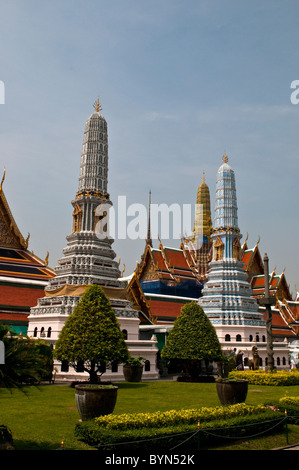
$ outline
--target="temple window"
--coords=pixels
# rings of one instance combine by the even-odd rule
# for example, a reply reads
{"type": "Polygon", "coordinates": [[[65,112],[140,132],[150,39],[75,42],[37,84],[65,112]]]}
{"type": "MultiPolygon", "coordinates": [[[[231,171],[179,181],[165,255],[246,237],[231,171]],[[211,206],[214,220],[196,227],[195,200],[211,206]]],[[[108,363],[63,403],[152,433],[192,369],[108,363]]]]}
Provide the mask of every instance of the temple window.
{"type": "Polygon", "coordinates": [[[36,327],[35,326],[33,336],[36,337],[37,337],[37,334],[38,328],[36,327]]]}
{"type": "Polygon", "coordinates": [[[145,361],[144,370],[146,371],[150,371],[150,361],[148,360],[145,361]]]}
{"type": "Polygon", "coordinates": [[[61,372],[68,372],[69,370],[69,365],[67,360],[62,360],[61,365],[61,372]]]}
{"type": "Polygon", "coordinates": [[[49,327],[47,333],[47,337],[50,338],[51,337],[51,333],[52,329],[53,328],[49,327]]]}
{"type": "Polygon", "coordinates": [[[128,340],[128,333],[126,329],[125,329],[123,330],[122,331],[122,332],[124,336],[125,341],[127,338],[128,340]]]}
{"type": "Polygon", "coordinates": [[[237,342],[241,342],[242,340],[242,338],[240,334],[236,335],[236,340],[237,342]]]}
{"type": "Polygon", "coordinates": [[[226,334],[225,336],[225,340],[226,342],[230,342],[231,340],[231,338],[229,334],[226,334]]]}
{"type": "Polygon", "coordinates": [[[82,360],[78,360],[77,365],[76,371],[77,373],[80,372],[84,372],[84,361],[82,360]]]}

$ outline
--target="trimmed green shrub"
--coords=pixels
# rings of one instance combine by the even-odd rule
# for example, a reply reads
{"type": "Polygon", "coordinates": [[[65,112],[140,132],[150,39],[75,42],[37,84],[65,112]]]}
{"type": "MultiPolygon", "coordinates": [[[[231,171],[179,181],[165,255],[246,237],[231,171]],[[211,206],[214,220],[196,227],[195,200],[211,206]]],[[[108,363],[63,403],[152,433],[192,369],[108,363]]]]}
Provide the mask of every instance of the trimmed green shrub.
{"type": "Polygon", "coordinates": [[[160,411],[152,413],[133,413],[116,415],[112,414],[95,418],[95,421],[99,427],[103,427],[107,429],[115,429],[119,430],[138,429],[156,427],[164,427],[186,424],[196,424],[199,422],[226,419],[238,416],[244,416],[263,413],[267,411],[267,407],[260,405],[247,405],[243,403],[227,406],[220,406],[212,408],[202,407],[198,409],[191,409],[173,410],[162,412],[160,411]]]}
{"type": "Polygon", "coordinates": [[[76,425],[75,431],[75,435],[90,445],[106,451],[118,450],[119,452],[129,444],[131,450],[154,451],[171,451],[173,447],[179,446],[183,444],[184,453],[198,449],[199,444],[220,441],[224,438],[249,437],[262,433],[273,432],[278,432],[282,430],[284,424],[283,413],[275,412],[268,408],[262,413],[243,416],[237,416],[228,419],[205,421],[201,423],[199,429],[197,423],[187,424],[177,424],[172,426],[156,427],[141,427],[123,430],[107,428],[98,425],[95,420],[80,423],[76,425]]]}
{"type": "Polygon", "coordinates": [[[200,363],[202,360],[215,361],[219,361],[222,357],[221,347],[214,327],[200,306],[194,300],[182,307],[180,316],[175,321],[172,329],[169,333],[167,337],[166,343],[161,353],[161,359],[178,361],[178,363],[182,363],[186,373],[190,374],[193,379],[197,378],[200,372],[200,363]]]}
{"type": "Polygon", "coordinates": [[[98,383],[99,379],[106,367],[114,362],[124,362],[128,357],[128,349],[117,318],[112,308],[110,301],[103,290],[99,285],[93,285],[88,287],[71,314],[66,321],[60,333],[55,346],[54,355],[60,361],[67,360],[76,371],[83,366],[84,371],[89,372],[89,378],[91,383],[98,383]]]}
{"type": "Polygon", "coordinates": [[[282,386],[299,385],[299,370],[267,372],[263,370],[251,371],[238,371],[234,370],[229,373],[229,378],[236,379],[245,379],[249,381],[249,384],[261,385],[282,386]]]}

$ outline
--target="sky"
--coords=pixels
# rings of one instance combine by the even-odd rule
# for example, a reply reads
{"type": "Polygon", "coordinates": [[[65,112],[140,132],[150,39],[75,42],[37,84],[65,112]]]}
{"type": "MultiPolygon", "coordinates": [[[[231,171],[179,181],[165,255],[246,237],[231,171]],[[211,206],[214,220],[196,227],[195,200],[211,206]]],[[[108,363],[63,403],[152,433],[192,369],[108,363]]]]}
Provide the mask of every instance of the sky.
{"type": "MultiPolygon", "coordinates": [[[[211,209],[213,218],[216,176],[223,154],[227,154],[236,178],[239,226],[244,239],[248,233],[248,247],[253,247],[258,240],[261,254],[268,253],[270,271],[285,272],[291,291],[299,290],[298,251],[299,104],[291,102],[291,83],[299,78],[298,57],[299,45],[298,0],[268,0],[247,2],[238,0],[89,0],[83,2],[66,0],[11,0],[1,4],[0,51],[0,79],[5,85],[5,100],[0,106],[0,177],[6,167],[4,191],[14,217],[24,237],[30,232],[29,249],[43,259],[50,253],[49,264],[54,269],[66,243],[66,237],[72,230],[72,202],[77,191],[84,126],[93,109],[93,103],[99,97],[109,133],[109,172],[108,191],[115,206],[119,196],[125,196],[128,206],[135,203],[147,205],[150,189],[153,204],[195,204],[197,191],[204,170],[211,197],[211,209]]],[[[116,238],[113,247],[125,276],[132,273],[144,250],[145,241],[116,238]]],[[[179,247],[180,239],[161,240],[167,246],[179,247]]],[[[154,246],[158,247],[157,233],[152,233],[154,246]]]]}

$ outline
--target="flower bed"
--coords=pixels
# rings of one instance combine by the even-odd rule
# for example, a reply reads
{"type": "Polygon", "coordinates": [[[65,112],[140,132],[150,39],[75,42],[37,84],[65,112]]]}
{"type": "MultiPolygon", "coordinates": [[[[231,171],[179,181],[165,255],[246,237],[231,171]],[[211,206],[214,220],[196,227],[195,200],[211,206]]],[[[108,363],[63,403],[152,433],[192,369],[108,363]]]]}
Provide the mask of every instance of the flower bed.
{"type": "Polygon", "coordinates": [[[144,451],[171,450],[173,446],[177,446],[184,442],[184,451],[197,449],[199,438],[201,442],[220,440],[226,437],[235,438],[246,437],[258,433],[279,431],[283,428],[284,413],[280,411],[275,411],[272,407],[260,405],[252,406],[241,404],[211,408],[203,408],[196,410],[188,410],[148,413],[113,415],[105,416],[89,421],[76,424],[75,435],[90,445],[107,450],[119,450],[128,444],[131,449],[140,449],[144,451]],[[196,432],[200,421],[200,435],[196,432]]]}
{"type": "Polygon", "coordinates": [[[148,427],[154,427],[171,426],[183,424],[196,424],[199,422],[231,418],[237,416],[243,416],[262,413],[267,411],[267,407],[260,405],[247,405],[244,403],[228,406],[221,406],[213,408],[207,408],[203,407],[199,409],[177,410],[172,410],[163,412],[145,413],[135,413],[116,415],[112,414],[95,418],[95,422],[100,426],[110,429],[126,430],[127,429],[136,429],[148,427]]]}
{"type": "Polygon", "coordinates": [[[238,379],[244,379],[248,380],[249,384],[262,385],[280,386],[299,385],[299,370],[285,371],[279,371],[267,372],[263,370],[251,371],[235,371],[235,370],[229,373],[229,378],[238,379]]]}

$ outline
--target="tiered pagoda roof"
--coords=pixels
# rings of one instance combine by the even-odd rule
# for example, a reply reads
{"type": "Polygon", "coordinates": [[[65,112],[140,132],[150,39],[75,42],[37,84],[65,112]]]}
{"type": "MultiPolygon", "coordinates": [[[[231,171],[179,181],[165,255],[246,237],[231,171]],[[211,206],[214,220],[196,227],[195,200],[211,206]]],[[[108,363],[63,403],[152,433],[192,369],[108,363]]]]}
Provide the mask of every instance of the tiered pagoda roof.
{"type": "Polygon", "coordinates": [[[0,323],[9,325],[17,332],[27,333],[28,316],[30,311],[30,307],[36,304],[38,298],[44,296],[44,289],[50,279],[55,276],[55,272],[48,267],[48,255],[44,261],[28,250],[29,234],[26,240],[22,235],[15,221],[3,191],[4,176],[0,188],[0,323]]]}
{"type": "MultiPolygon", "coordinates": [[[[276,305],[271,308],[272,316],[272,331],[274,336],[283,338],[286,337],[293,337],[299,334],[299,298],[297,293],[298,299],[294,301],[290,292],[289,286],[287,283],[285,273],[277,274],[274,269],[269,275],[269,293],[276,298],[276,305]]],[[[251,282],[251,286],[253,290],[253,296],[258,299],[265,296],[265,282],[263,261],[259,249],[259,240],[253,248],[249,249],[247,245],[247,238],[242,247],[242,259],[246,271],[251,282]]],[[[265,307],[260,306],[259,311],[265,315],[265,307]]]]}
{"type": "MultiPolygon", "coordinates": [[[[158,250],[147,243],[141,261],[136,268],[128,283],[128,294],[135,307],[144,313],[141,323],[151,322],[160,324],[171,324],[180,314],[181,308],[188,302],[199,298],[191,295],[192,287],[192,282],[185,282],[186,292],[182,295],[182,288],[184,281],[193,281],[202,287],[203,280],[198,271],[193,253],[183,242],[180,249],[164,247],[160,241],[158,250]]],[[[295,300],[293,300],[286,280],[285,273],[277,274],[274,270],[269,276],[269,285],[270,295],[275,296],[277,300],[275,307],[272,307],[272,316],[273,334],[277,337],[293,337],[299,334],[299,292],[295,300]]],[[[265,295],[264,268],[258,241],[252,249],[247,247],[247,238],[242,247],[241,258],[256,299],[265,295]]],[[[259,306],[259,312],[265,314],[264,307],[259,306]]]]}
{"type": "Polygon", "coordinates": [[[197,300],[203,286],[201,279],[187,249],[164,247],[160,240],[159,249],[154,248],[147,242],[140,264],[138,264],[132,277],[128,285],[128,292],[131,300],[138,304],[142,303],[142,311],[155,323],[173,322],[175,318],[179,316],[182,306],[191,300],[197,300]]]}

